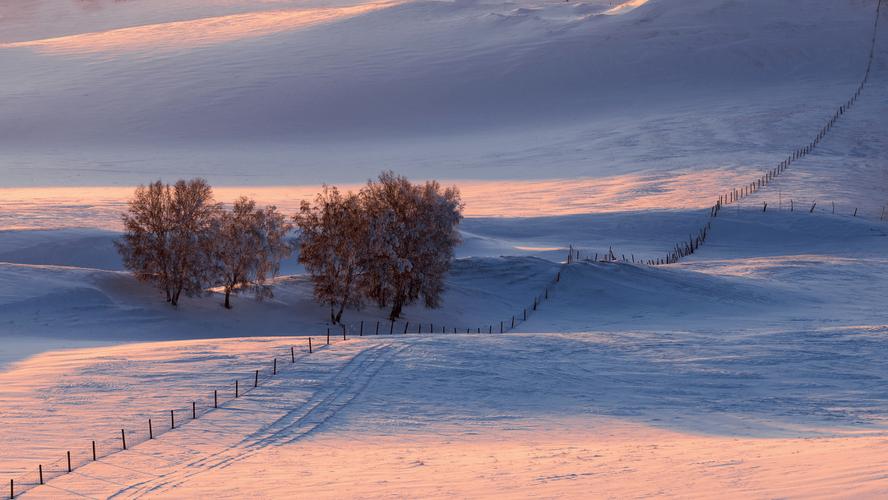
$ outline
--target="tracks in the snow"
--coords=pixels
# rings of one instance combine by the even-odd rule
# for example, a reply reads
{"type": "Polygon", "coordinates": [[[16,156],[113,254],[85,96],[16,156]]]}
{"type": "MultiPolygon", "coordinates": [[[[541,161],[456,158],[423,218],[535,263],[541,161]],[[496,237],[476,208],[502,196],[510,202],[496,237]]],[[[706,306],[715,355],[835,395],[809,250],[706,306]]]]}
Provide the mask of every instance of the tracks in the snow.
{"type": "Polygon", "coordinates": [[[212,469],[223,468],[232,463],[246,458],[259,452],[267,446],[288,444],[306,437],[322,427],[365,390],[379,371],[395,356],[408,346],[386,343],[370,347],[358,353],[326,380],[321,385],[304,403],[287,411],[276,419],[245,436],[241,440],[218,451],[192,460],[185,460],[168,468],[152,479],[131,485],[112,493],[109,497],[126,498],[137,497],[148,494],[158,494],[180,485],[196,475],[212,469]]]}

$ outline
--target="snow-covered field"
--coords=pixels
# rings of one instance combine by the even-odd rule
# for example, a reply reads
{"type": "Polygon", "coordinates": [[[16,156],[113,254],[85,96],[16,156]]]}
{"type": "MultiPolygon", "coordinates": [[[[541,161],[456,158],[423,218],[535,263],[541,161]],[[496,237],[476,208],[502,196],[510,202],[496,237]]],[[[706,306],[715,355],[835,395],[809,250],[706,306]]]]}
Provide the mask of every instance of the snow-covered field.
{"type": "Polygon", "coordinates": [[[287,338],[147,344],[64,353],[34,358],[6,376],[25,382],[13,387],[22,393],[44,393],[49,399],[23,401],[4,393],[4,404],[19,403],[10,422],[26,421],[40,431],[24,436],[4,432],[3,440],[35,450],[64,434],[76,464],[90,461],[90,440],[99,437],[99,454],[120,448],[119,427],[126,426],[131,444],[146,439],[148,417],[158,430],[169,428],[167,408],[179,408],[180,428],[64,475],[31,492],[37,498],[73,494],[93,497],[159,495],[180,497],[307,496],[609,496],[670,495],[711,496],[730,490],[734,495],[765,496],[842,493],[877,496],[885,494],[883,457],[888,445],[880,420],[886,409],[883,390],[865,367],[886,355],[877,332],[836,329],[831,332],[755,334],[746,338],[672,333],[595,333],[367,338],[338,342],[309,356],[303,349],[305,339],[287,338]],[[250,393],[192,421],[186,408],[195,397],[201,410],[211,404],[213,388],[232,393],[234,377],[250,383],[252,367],[267,369],[272,355],[282,360],[280,373],[250,393]],[[834,355],[838,360],[834,372],[817,368],[834,355]],[[289,345],[300,347],[296,364],[289,364],[289,345]],[[64,366],[66,375],[46,373],[46,365],[64,366]],[[61,375],[67,383],[60,388],[52,380],[61,375]],[[841,358],[862,351],[854,360],[841,358]]]}
{"type": "MultiPolygon", "coordinates": [[[[10,365],[0,377],[0,404],[4,409],[0,438],[6,445],[0,468],[29,482],[42,462],[54,477],[64,470],[64,452],[71,449],[75,464],[88,462],[91,440],[98,441],[100,455],[119,448],[119,429],[125,426],[131,444],[144,440],[149,417],[159,429],[167,426],[169,408],[187,421],[191,401],[206,410],[215,388],[229,400],[235,379],[250,387],[254,368],[267,376],[276,357],[282,370],[252,393],[152,441],[85,466],[28,493],[35,496],[81,495],[260,496],[408,496],[583,495],[590,491],[618,497],[650,494],[712,496],[727,490],[743,496],[880,495],[888,494],[883,457],[886,451],[888,322],[883,305],[888,279],[888,226],[873,221],[803,212],[764,213],[745,210],[721,220],[707,249],[683,264],[658,268],[621,264],[580,262],[567,267],[539,311],[510,334],[403,335],[400,322],[391,336],[384,320],[380,336],[372,335],[382,311],[349,312],[350,338],[308,355],[306,334],[323,344],[325,310],[311,304],[309,286],[300,278],[281,279],[275,301],[259,304],[241,297],[231,312],[220,309],[218,297],[190,300],[175,312],[121,273],[65,267],[4,264],[2,271],[10,297],[4,297],[5,350],[32,336],[89,340],[113,346],[47,352],[10,365]],[[364,319],[366,337],[355,338],[358,319],[364,319]],[[139,343],[130,340],[185,339],[206,339],[139,343]],[[296,347],[297,364],[290,365],[289,347],[296,347]]],[[[456,262],[443,310],[410,309],[405,318],[413,323],[470,326],[510,319],[546,285],[558,266],[535,256],[505,258],[471,257],[456,262]]],[[[641,251],[652,243],[641,236],[669,220],[655,220],[629,244],[641,251]]],[[[490,235],[505,231],[506,219],[476,225],[490,235]]]]}
{"type": "Polygon", "coordinates": [[[725,208],[700,251],[676,265],[648,267],[630,261],[658,257],[708,220],[708,208],[725,189],[750,181],[810,139],[854,90],[867,60],[875,0],[760,0],[538,1],[163,0],[126,2],[33,0],[0,4],[0,418],[0,481],[34,497],[605,497],[888,497],[888,216],[881,218],[888,199],[888,33],[878,33],[873,73],[861,98],[818,148],[761,191],[725,208]],[[355,187],[382,169],[459,184],[468,206],[442,309],[411,308],[395,327],[375,308],[347,312],[348,341],[336,330],[326,347],[327,311],[312,302],[310,286],[295,258],[285,262],[272,299],[261,303],[239,296],[227,312],[216,295],[185,300],[177,311],[124,272],[111,242],[120,234],[119,214],[136,183],[199,175],[209,178],[222,202],[246,193],[290,213],[324,181],[355,187]],[[630,262],[561,264],[570,243],[586,258],[612,250],[630,262]],[[549,298],[523,322],[523,310],[548,287],[549,298]],[[235,380],[246,390],[261,369],[260,387],[232,400],[235,380]],[[121,427],[126,431],[130,449],[119,453],[121,427]],[[65,451],[71,451],[75,471],[65,474],[65,451]],[[219,390],[221,408],[211,411],[213,390],[219,390]],[[42,463],[48,484],[35,486],[42,463]],[[158,435],[146,442],[149,417],[158,435]],[[93,439],[101,460],[89,463],[93,439]],[[173,408],[178,428],[166,433],[173,408]],[[192,401],[200,417],[190,422],[192,401]]]}

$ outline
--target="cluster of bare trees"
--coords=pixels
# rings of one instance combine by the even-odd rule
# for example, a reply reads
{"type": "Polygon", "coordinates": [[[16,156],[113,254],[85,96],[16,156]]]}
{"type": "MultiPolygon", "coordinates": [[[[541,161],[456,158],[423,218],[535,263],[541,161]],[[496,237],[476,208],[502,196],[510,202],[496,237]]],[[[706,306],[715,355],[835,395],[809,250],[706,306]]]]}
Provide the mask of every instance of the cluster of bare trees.
{"type": "Polygon", "coordinates": [[[124,235],[116,244],[125,266],[140,281],[154,284],[166,294],[166,300],[173,305],[178,305],[181,294],[188,296],[200,295],[210,288],[219,286],[224,292],[226,308],[230,308],[230,294],[252,289],[258,299],[272,296],[268,281],[278,273],[281,260],[293,253],[286,236],[293,226],[274,207],[258,208],[253,200],[240,197],[229,210],[214,200],[211,187],[204,179],[179,180],[173,185],[157,182],[137,188],[128,210],[123,216],[124,235]]]}
{"type": "Polygon", "coordinates": [[[330,322],[339,323],[346,307],[361,307],[368,301],[389,309],[389,317],[392,321],[400,316],[404,307],[421,299],[427,308],[439,307],[444,286],[444,278],[460,239],[456,228],[462,217],[463,204],[456,187],[444,188],[434,181],[414,185],[406,179],[391,172],[383,172],[376,181],[370,181],[357,193],[342,193],[334,187],[325,186],[313,203],[303,202],[293,221],[300,230],[300,261],[311,275],[316,300],[330,307],[330,322]]]}
{"type": "Polygon", "coordinates": [[[160,181],[137,188],[123,219],[125,234],[116,244],[125,266],[139,281],[151,283],[165,293],[167,301],[176,307],[182,294],[194,297],[214,288],[224,293],[224,306],[231,308],[230,295],[249,290],[260,300],[273,295],[269,281],[279,273],[280,263],[295,250],[287,237],[295,225],[299,230],[300,261],[311,275],[316,301],[330,307],[330,322],[339,323],[346,307],[360,308],[368,301],[390,309],[390,319],[398,319],[404,307],[421,299],[427,307],[438,307],[444,287],[444,279],[460,237],[456,229],[462,217],[463,205],[457,188],[442,188],[435,180],[417,185],[391,172],[385,172],[357,193],[342,193],[334,187],[324,187],[312,204],[304,200],[292,221],[272,207],[259,208],[253,200],[241,197],[229,209],[214,200],[210,185],[203,179],[181,180],[170,186],[160,181]]]}

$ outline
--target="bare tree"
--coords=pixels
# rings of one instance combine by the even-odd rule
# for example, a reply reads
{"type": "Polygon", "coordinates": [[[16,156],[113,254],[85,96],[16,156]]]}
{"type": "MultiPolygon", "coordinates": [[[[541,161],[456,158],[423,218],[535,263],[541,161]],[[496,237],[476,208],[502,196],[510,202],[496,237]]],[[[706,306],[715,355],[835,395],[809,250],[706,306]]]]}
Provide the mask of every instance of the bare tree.
{"type": "Polygon", "coordinates": [[[361,307],[363,301],[358,285],[362,270],[360,266],[365,250],[367,227],[365,215],[357,195],[350,193],[343,195],[334,187],[324,186],[322,192],[318,194],[313,205],[306,201],[302,202],[299,213],[294,216],[294,223],[301,232],[299,260],[310,274],[314,287],[314,296],[317,301],[330,307],[330,321],[335,324],[339,323],[345,307],[361,307]]]}
{"type": "Polygon", "coordinates": [[[172,289],[170,276],[172,268],[170,246],[171,234],[170,213],[171,195],[169,186],[158,181],[147,186],[139,186],[129,204],[128,211],[123,214],[124,236],[114,243],[122,258],[124,266],[133,273],[136,279],[142,282],[152,283],[166,293],[166,301],[172,302],[172,289]]]}
{"type": "Polygon", "coordinates": [[[272,296],[272,288],[266,282],[278,274],[280,267],[280,261],[292,253],[292,249],[285,236],[292,228],[283,214],[278,213],[275,207],[257,208],[255,201],[242,196],[234,204],[231,210],[220,211],[216,222],[213,255],[215,283],[224,289],[224,308],[231,309],[230,295],[243,290],[253,290],[258,301],[272,296]]]}
{"type": "Polygon", "coordinates": [[[172,201],[170,206],[172,267],[170,275],[171,281],[172,305],[177,305],[180,295],[183,291],[188,297],[203,294],[212,277],[211,258],[213,246],[213,227],[214,221],[221,206],[213,200],[212,189],[204,179],[197,178],[188,181],[178,180],[172,188],[172,201]]]}
{"type": "Polygon", "coordinates": [[[191,296],[202,293],[210,279],[210,256],[212,248],[213,221],[220,206],[213,201],[211,188],[204,179],[193,179],[188,181],[180,180],[173,187],[158,181],[146,187],[140,185],[129,205],[129,210],[123,217],[125,235],[116,243],[126,268],[131,270],[140,281],[153,283],[165,292],[167,301],[176,306],[182,293],[191,296]]]}
{"type": "Polygon", "coordinates": [[[422,298],[426,307],[439,307],[444,285],[444,278],[449,268],[455,246],[461,242],[456,227],[461,220],[463,206],[458,190],[454,187],[444,189],[434,180],[421,185],[413,185],[406,178],[384,171],[375,182],[369,182],[361,192],[362,204],[368,218],[367,247],[362,260],[361,291],[381,307],[391,306],[389,318],[393,320],[399,317],[404,307],[422,298]]]}

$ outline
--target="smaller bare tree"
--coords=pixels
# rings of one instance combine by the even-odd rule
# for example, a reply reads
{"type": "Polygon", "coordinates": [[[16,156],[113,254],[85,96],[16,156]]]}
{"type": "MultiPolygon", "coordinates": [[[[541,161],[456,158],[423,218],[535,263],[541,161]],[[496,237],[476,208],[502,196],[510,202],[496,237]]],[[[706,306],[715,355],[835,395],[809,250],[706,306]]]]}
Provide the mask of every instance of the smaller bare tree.
{"type": "Polygon", "coordinates": [[[273,297],[272,288],[267,282],[278,274],[281,261],[292,253],[292,248],[286,240],[287,233],[292,229],[292,225],[288,223],[284,215],[277,212],[276,207],[257,208],[255,201],[242,196],[234,204],[231,210],[221,211],[216,222],[213,255],[215,283],[224,289],[224,308],[231,309],[230,294],[246,290],[253,290],[257,300],[273,297]]]}
{"type": "Polygon", "coordinates": [[[335,324],[340,323],[345,307],[362,307],[362,296],[358,287],[361,270],[360,263],[364,256],[367,226],[365,215],[358,196],[351,193],[341,194],[336,188],[325,186],[313,205],[303,200],[298,214],[294,216],[295,225],[301,231],[299,260],[310,274],[314,287],[314,296],[317,301],[330,306],[330,321],[335,324]]]}

